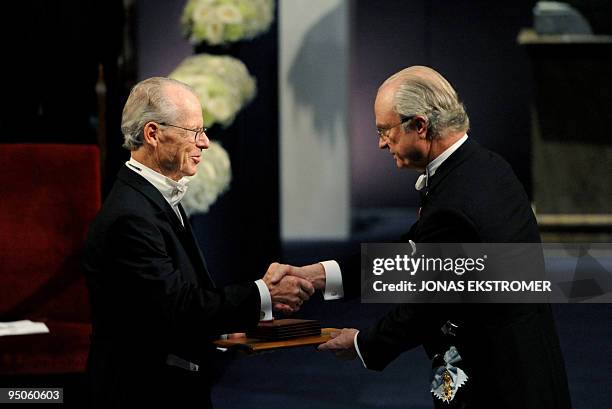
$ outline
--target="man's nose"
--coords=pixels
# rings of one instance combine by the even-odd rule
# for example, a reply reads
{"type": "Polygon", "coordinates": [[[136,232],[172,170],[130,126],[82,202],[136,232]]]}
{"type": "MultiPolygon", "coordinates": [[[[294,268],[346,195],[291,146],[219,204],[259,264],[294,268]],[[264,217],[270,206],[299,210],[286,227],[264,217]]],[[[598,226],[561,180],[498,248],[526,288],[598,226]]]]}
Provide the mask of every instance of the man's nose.
{"type": "Polygon", "coordinates": [[[379,137],[378,141],[378,145],[379,149],[384,149],[388,147],[387,142],[385,137],[379,137]]]}
{"type": "Polygon", "coordinates": [[[208,137],[205,132],[202,132],[202,133],[198,138],[196,141],[196,146],[201,149],[208,149],[210,144],[210,141],[208,137]]]}

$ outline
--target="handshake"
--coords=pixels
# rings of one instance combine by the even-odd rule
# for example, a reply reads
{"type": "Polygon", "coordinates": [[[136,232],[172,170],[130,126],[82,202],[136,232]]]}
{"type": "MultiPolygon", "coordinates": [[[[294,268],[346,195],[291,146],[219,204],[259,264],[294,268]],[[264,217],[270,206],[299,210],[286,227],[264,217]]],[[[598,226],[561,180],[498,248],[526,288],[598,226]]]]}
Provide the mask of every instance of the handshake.
{"type": "Polygon", "coordinates": [[[315,290],[323,290],[325,287],[326,279],[325,270],[322,264],[318,263],[310,265],[299,267],[284,264],[272,263],[262,279],[266,285],[270,293],[274,311],[288,314],[297,312],[305,300],[306,301],[314,294],[315,290]]]}
{"type": "MultiPolygon", "coordinates": [[[[324,290],[326,285],[326,272],[324,266],[320,263],[299,267],[284,264],[272,263],[269,267],[263,279],[270,292],[274,310],[286,314],[297,312],[303,303],[308,300],[315,290],[324,290]]],[[[325,343],[319,345],[318,349],[322,351],[332,351],[341,359],[356,359],[357,353],[354,344],[358,330],[350,328],[346,328],[339,331],[331,333],[331,339],[325,343]]]]}

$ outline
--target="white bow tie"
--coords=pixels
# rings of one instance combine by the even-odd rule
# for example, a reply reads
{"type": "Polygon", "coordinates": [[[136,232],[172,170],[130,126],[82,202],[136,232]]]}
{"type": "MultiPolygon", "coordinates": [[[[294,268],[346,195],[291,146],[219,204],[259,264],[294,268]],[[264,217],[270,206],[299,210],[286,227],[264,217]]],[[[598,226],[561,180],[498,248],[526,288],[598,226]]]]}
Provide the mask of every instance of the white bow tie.
{"type": "Polygon", "coordinates": [[[171,197],[170,202],[173,207],[178,205],[178,204],[184,196],[188,189],[188,186],[186,182],[180,183],[182,182],[179,182],[180,184],[173,186],[173,189],[171,193],[171,197]]]}
{"type": "Polygon", "coordinates": [[[421,191],[427,184],[427,173],[422,173],[418,178],[415,184],[415,188],[417,191],[421,191]]]}

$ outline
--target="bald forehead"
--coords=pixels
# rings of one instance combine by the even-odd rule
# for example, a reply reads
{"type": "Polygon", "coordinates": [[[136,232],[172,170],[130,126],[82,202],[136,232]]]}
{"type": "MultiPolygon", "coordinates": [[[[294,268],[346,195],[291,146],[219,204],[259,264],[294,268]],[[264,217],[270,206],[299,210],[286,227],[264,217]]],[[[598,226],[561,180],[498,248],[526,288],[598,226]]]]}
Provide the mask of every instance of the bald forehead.
{"type": "Polygon", "coordinates": [[[193,91],[188,88],[180,83],[176,82],[167,82],[162,85],[162,92],[167,96],[173,99],[186,99],[197,98],[193,91]]]}
{"type": "Polygon", "coordinates": [[[377,93],[374,104],[374,108],[380,112],[395,111],[395,93],[396,87],[390,85],[388,86],[380,87],[377,93]]]}
{"type": "Polygon", "coordinates": [[[410,77],[407,75],[397,75],[401,73],[397,73],[390,77],[381,84],[378,90],[376,98],[376,103],[386,105],[394,105],[395,92],[401,84],[410,77]]]}

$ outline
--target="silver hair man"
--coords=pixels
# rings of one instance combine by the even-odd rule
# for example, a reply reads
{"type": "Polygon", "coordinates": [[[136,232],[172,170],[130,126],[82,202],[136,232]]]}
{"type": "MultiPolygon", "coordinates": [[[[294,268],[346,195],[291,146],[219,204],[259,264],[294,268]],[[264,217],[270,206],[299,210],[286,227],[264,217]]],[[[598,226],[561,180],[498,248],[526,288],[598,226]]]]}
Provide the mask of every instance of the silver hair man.
{"type": "MultiPolygon", "coordinates": [[[[443,138],[448,132],[467,132],[469,128],[469,118],[463,104],[460,100],[457,93],[447,80],[434,70],[428,67],[420,66],[412,66],[396,73],[384,82],[383,86],[397,80],[402,81],[395,91],[395,111],[403,118],[419,115],[425,116],[428,120],[428,137],[433,138],[443,138]]],[[[403,128],[407,130],[411,123],[407,122],[403,128]]]]}
{"type": "Polygon", "coordinates": [[[180,121],[181,112],[173,101],[168,96],[166,92],[166,87],[171,84],[177,85],[186,89],[195,94],[194,90],[188,85],[176,80],[164,77],[152,77],[141,82],[134,86],[131,91],[123,110],[121,128],[124,138],[123,147],[132,151],[136,150],[144,144],[143,131],[145,124],[151,121],[166,122],[171,123],[180,121]]]}

